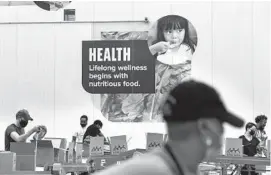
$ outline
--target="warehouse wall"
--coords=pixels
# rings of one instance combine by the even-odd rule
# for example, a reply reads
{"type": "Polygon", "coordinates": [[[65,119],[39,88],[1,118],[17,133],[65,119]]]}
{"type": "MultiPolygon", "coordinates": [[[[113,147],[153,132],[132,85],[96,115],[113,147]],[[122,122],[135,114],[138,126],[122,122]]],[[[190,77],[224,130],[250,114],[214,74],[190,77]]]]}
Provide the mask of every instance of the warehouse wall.
{"type": "MultiPolygon", "coordinates": [[[[71,138],[72,133],[79,127],[79,117],[83,114],[87,114],[90,118],[89,124],[96,119],[101,119],[104,123],[103,131],[107,136],[125,134],[132,138],[129,144],[130,148],[145,147],[145,132],[159,132],[163,133],[167,130],[163,124],[148,123],[110,123],[105,120],[99,110],[99,95],[92,95],[85,92],[81,84],[81,40],[100,39],[100,31],[147,31],[152,24],[136,23],[91,23],[77,24],[73,23],[57,24],[0,24],[0,134],[0,150],[4,148],[4,131],[7,125],[14,121],[16,110],[23,108],[28,109],[35,119],[29,126],[29,128],[35,124],[45,124],[48,128],[48,136],[71,138]]],[[[247,121],[254,121],[254,117],[258,114],[270,115],[270,57],[269,52],[270,46],[269,42],[270,38],[270,7],[268,2],[196,2],[164,3],[142,2],[135,3],[131,2],[98,3],[94,2],[75,1],[65,8],[76,9],[76,21],[101,21],[142,20],[147,16],[153,22],[164,15],[177,14],[187,18],[196,28],[198,36],[198,46],[193,57],[192,68],[192,76],[213,85],[219,90],[229,109],[238,114],[247,121]]],[[[63,21],[63,10],[52,12],[42,10],[35,6],[24,6],[8,7],[0,7],[0,23],[7,22],[42,22],[63,21]]],[[[243,131],[227,126],[225,136],[234,137],[241,135],[243,131]]],[[[267,133],[271,133],[270,128],[267,133]]]]}

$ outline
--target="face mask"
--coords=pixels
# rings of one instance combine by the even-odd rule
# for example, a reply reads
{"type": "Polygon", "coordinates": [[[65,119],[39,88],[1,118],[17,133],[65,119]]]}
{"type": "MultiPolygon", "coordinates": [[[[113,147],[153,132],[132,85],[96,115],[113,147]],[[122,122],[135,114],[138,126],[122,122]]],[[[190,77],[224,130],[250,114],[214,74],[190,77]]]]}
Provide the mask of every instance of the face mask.
{"type": "Polygon", "coordinates": [[[252,137],[255,133],[254,129],[253,131],[252,129],[250,132],[250,135],[252,135],[252,137]]]}
{"type": "Polygon", "coordinates": [[[84,127],[82,128],[86,127],[87,124],[83,123],[79,124],[82,126],[80,127],[84,127]]]}
{"type": "Polygon", "coordinates": [[[28,122],[29,121],[22,120],[21,119],[19,123],[22,128],[25,128],[27,126],[28,122]]]}

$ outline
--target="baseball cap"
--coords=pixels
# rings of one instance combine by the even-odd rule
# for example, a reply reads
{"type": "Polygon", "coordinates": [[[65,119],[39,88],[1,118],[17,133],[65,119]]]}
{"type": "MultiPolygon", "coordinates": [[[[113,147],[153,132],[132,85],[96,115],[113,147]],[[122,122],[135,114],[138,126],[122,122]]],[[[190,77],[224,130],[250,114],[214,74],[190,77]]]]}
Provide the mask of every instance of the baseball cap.
{"type": "Polygon", "coordinates": [[[189,80],[181,83],[171,90],[167,98],[163,107],[164,120],[167,122],[178,122],[195,121],[201,118],[215,118],[222,122],[225,122],[236,127],[242,127],[244,124],[244,120],[235,115],[227,110],[218,93],[215,89],[211,87],[204,83],[193,80],[189,80]]]}
{"type": "Polygon", "coordinates": [[[26,120],[30,120],[33,121],[33,120],[30,116],[29,112],[27,110],[23,109],[21,110],[19,110],[16,115],[16,119],[20,117],[22,117],[26,120]]]}

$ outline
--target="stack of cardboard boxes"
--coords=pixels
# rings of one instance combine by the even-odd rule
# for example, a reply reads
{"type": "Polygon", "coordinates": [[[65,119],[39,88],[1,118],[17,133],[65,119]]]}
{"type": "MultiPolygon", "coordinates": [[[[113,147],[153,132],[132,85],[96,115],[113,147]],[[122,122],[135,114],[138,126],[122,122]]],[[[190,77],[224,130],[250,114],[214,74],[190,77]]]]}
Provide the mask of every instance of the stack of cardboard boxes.
{"type": "Polygon", "coordinates": [[[10,152],[0,152],[0,174],[14,172],[12,171],[16,171],[16,153],[10,152]]]}
{"type": "Polygon", "coordinates": [[[36,144],[34,143],[22,143],[12,142],[10,146],[10,151],[14,153],[16,153],[16,171],[35,171],[36,165],[36,144]]]}

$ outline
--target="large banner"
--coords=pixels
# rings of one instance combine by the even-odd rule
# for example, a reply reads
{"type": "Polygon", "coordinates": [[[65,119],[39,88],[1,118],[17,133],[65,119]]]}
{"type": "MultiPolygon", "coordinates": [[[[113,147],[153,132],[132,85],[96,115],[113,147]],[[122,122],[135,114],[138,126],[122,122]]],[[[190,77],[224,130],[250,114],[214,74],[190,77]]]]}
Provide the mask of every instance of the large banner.
{"type": "Polygon", "coordinates": [[[155,89],[154,82],[154,60],[153,56],[149,51],[148,47],[147,42],[143,40],[121,41],[105,40],[107,41],[83,41],[83,48],[82,52],[85,59],[83,59],[83,86],[86,91],[90,93],[97,94],[108,93],[112,94],[121,93],[154,93],[155,89]]]}
{"type": "MultiPolygon", "coordinates": [[[[96,89],[92,87],[88,92],[92,93],[99,92],[101,95],[101,112],[105,118],[113,122],[163,122],[162,113],[162,107],[165,99],[169,91],[180,82],[190,78],[191,74],[192,55],[195,51],[197,44],[197,37],[196,30],[190,22],[184,18],[176,15],[169,15],[159,19],[153,26],[150,31],[128,31],[130,32],[121,31],[101,32],[101,38],[104,43],[118,43],[117,41],[135,48],[134,49],[132,65],[147,66],[145,72],[139,76],[135,76],[139,71],[135,71],[128,75],[122,80],[127,81],[124,79],[130,77],[133,88],[123,87],[124,83],[117,88],[106,89],[111,92],[107,91],[102,87],[96,89]],[[137,54],[140,53],[141,57],[137,54]]],[[[119,66],[127,64],[122,62],[118,63],[119,66]]],[[[82,64],[87,64],[89,67],[88,61],[82,64]]],[[[123,55],[121,58],[126,59],[123,55]]],[[[90,44],[87,48],[91,48],[90,44]]],[[[86,51],[83,47],[83,52],[86,51]]]]}
{"type": "MultiPolygon", "coordinates": [[[[117,122],[142,122],[146,119],[143,119],[143,112],[146,108],[147,103],[143,101],[147,98],[153,94],[154,93],[148,93],[146,94],[142,93],[136,94],[132,93],[128,93],[126,94],[101,94],[101,111],[104,116],[110,121],[117,122]]],[[[101,35],[102,40],[142,40],[147,41],[148,37],[148,33],[147,31],[137,32],[139,31],[129,32],[121,32],[115,31],[113,32],[102,32],[101,35]]],[[[153,72],[153,76],[154,74],[156,72],[153,72]]],[[[155,61],[153,64],[154,65],[155,61]]]]}

